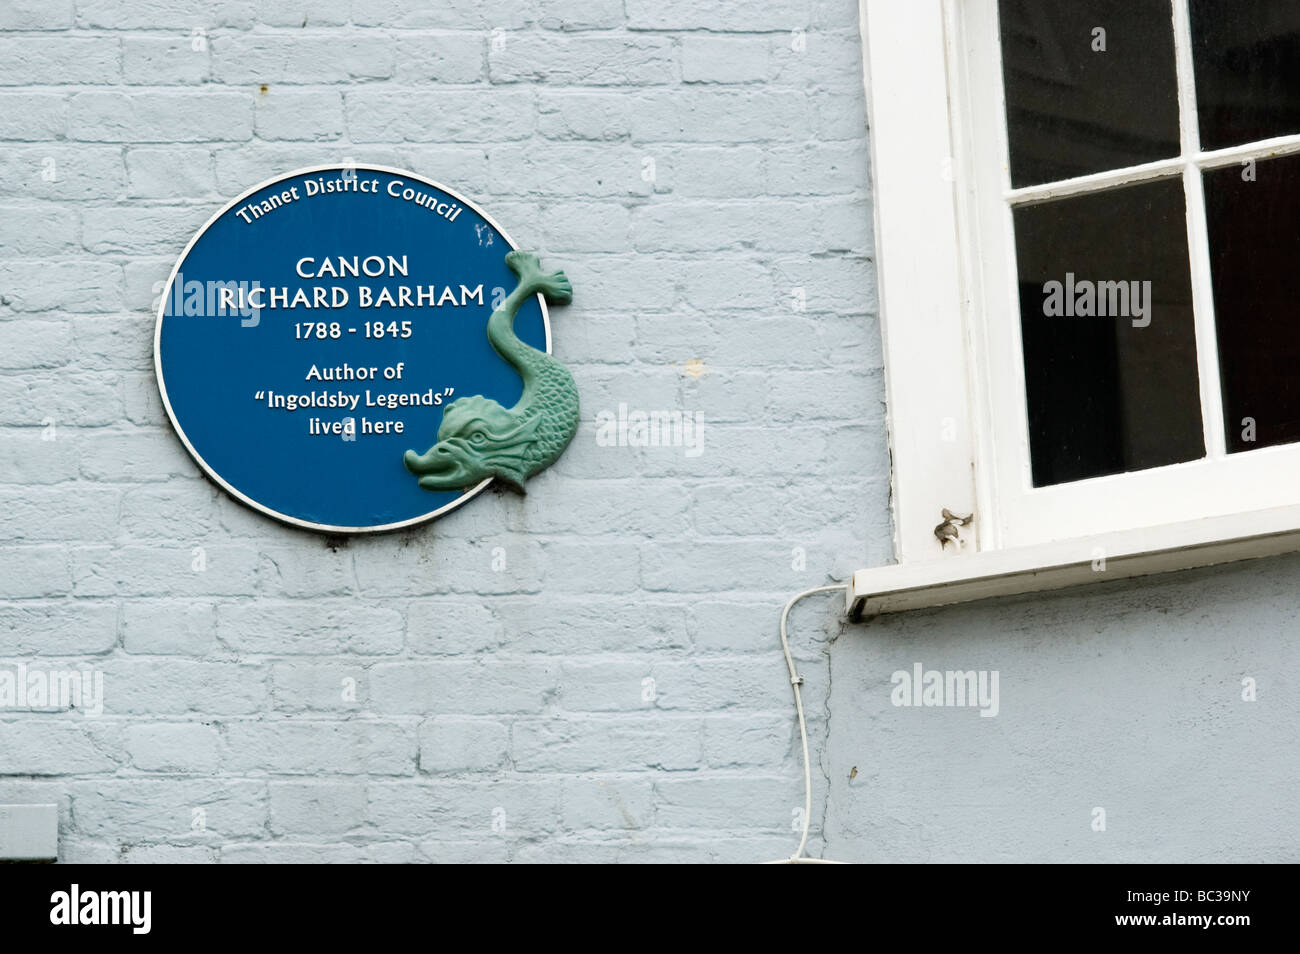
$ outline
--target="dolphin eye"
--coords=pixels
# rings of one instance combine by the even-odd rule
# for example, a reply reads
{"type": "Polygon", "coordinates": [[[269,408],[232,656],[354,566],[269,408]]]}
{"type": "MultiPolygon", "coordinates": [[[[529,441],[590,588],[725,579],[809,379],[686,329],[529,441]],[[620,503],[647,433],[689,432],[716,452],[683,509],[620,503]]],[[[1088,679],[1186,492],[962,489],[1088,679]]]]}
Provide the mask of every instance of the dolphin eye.
{"type": "Polygon", "coordinates": [[[486,435],[481,432],[475,432],[470,438],[471,443],[478,445],[483,444],[486,440],[486,435]]]}

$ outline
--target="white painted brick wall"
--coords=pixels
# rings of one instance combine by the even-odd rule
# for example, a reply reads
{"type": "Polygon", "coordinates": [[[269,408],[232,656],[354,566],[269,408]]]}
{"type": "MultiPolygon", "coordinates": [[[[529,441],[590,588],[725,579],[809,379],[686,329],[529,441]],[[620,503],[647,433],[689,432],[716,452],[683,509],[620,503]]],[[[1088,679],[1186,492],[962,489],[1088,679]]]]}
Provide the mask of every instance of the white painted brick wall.
{"type": "MultiPolygon", "coordinates": [[[[324,0],[301,6],[240,0],[3,0],[0,20],[0,666],[100,669],[105,675],[104,714],[0,711],[0,803],[58,802],[63,861],[755,861],[789,854],[802,795],[790,691],[774,628],[785,596],[888,558],[887,478],[861,69],[855,0],[324,0]],[[344,158],[404,166],[465,192],[574,280],[575,304],[554,313],[555,351],[575,371],[585,424],[564,458],[521,497],[492,493],[415,532],[339,543],[282,527],[242,508],[203,480],[164,420],[152,372],[153,298],[187,239],[225,199],[276,173],[344,158]],[[703,453],[597,446],[594,416],[618,408],[697,411],[706,421],[703,453]]],[[[811,603],[793,618],[817,751],[827,730],[824,646],[835,614],[811,603]]],[[[813,801],[816,850],[825,778],[813,801]]]]}

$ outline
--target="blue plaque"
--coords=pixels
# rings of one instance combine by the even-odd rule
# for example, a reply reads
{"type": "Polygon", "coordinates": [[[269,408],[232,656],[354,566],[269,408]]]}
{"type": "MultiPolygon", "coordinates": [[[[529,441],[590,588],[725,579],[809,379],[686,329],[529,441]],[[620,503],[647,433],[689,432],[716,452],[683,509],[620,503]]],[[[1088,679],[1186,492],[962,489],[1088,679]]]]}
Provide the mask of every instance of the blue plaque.
{"type": "Polygon", "coordinates": [[[576,428],[576,392],[567,436],[535,412],[543,397],[529,400],[530,372],[512,360],[500,340],[513,329],[517,347],[553,375],[568,375],[549,355],[550,331],[544,295],[568,284],[561,272],[541,277],[535,257],[517,248],[501,227],[466,198],[410,172],[390,168],[329,166],[300,170],[256,186],[216,213],[187,245],[164,288],[156,327],[155,364],[164,406],[182,442],[209,477],[245,504],[286,523],[326,532],[353,533],[391,530],[424,522],[466,502],[498,475],[516,486],[556,457],[576,428]],[[522,431],[509,420],[523,415],[531,407],[530,434],[564,438],[551,458],[512,469],[522,457],[491,434],[478,433],[478,417],[496,415],[498,430],[522,431]],[[494,469],[483,464],[484,445],[512,464],[494,469]],[[444,412],[459,399],[461,407],[444,421],[444,412]]]}

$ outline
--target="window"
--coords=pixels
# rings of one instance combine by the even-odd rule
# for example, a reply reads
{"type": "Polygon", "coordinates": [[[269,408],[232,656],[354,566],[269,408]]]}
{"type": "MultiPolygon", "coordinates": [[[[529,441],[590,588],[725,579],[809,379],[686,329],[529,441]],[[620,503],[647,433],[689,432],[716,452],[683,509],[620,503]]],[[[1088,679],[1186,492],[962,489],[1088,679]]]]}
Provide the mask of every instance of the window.
{"type": "Polygon", "coordinates": [[[862,594],[905,583],[941,591],[998,575],[998,592],[1021,591],[1007,577],[1039,577],[1024,588],[1041,588],[1060,567],[1062,583],[1107,578],[1110,558],[1128,575],[1300,548],[1300,305],[1290,283],[1300,272],[1300,0],[909,0],[863,0],[893,475],[896,556],[903,567],[864,571],[862,594]]]}

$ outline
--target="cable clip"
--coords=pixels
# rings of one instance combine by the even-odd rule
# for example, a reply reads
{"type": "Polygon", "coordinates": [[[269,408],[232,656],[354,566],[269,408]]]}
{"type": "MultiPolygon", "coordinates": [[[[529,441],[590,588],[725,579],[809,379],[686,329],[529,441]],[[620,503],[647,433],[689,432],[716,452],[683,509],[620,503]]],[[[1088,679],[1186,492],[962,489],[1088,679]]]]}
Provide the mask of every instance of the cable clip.
{"type": "Polygon", "coordinates": [[[796,675],[791,678],[792,685],[799,686],[803,685],[803,677],[799,675],[796,675]]]}

